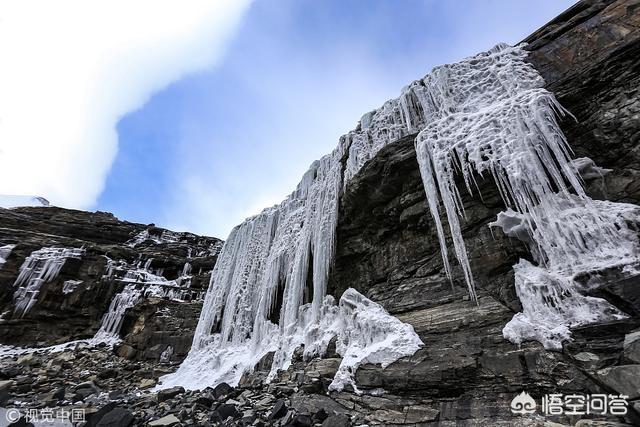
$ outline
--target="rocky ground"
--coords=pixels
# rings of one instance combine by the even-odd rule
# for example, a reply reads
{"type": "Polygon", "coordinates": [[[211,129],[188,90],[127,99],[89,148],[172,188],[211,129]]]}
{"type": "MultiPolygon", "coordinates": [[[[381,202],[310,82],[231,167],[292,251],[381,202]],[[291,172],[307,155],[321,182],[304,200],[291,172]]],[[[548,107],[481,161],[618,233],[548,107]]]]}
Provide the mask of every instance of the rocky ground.
{"type": "MultiPolygon", "coordinates": [[[[174,362],[160,363],[128,360],[117,355],[117,351],[106,345],[92,346],[80,343],[56,352],[35,352],[19,355],[0,355],[0,406],[21,409],[26,416],[28,410],[50,411],[81,409],[86,421],[74,425],[95,426],[267,426],[331,427],[377,425],[453,426],[458,425],[496,426],[595,427],[631,426],[611,419],[598,419],[574,421],[567,417],[552,422],[539,417],[517,418],[509,421],[489,420],[482,422],[438,419],[438,413],[431,410],[420,397],[386,395],[383,390],[372,390],[360,396],[350,391],[328,393],[327,388],[340,362],[340,358],[331,347],[323,359],[301,360],[302,351],[297,352],[290,368],[282,373],[270,384],[263,384],[270,355],[260,362],[253,373],[244,376],[237,388],[224,384],[198,391],[190,391],[177,387],[158,391],[154,389],[160,377],[175,370],[178,364],[174,362]]],[[[24,418],[12,426],[29,425],[24,418]]]]}
{"type": "Polygon", "coordinates": [[[178,366],[174,361],[165,363],[133,361],[120,357],[110,347],[103,345],[92,347],[85,344],[77,344],[65,350],[51,353],[42,352],[0,357],[0,404],[9,408],[38,409],[50,408],[83,409],[86,415],[86,426],[120,426],[139,425],[162,426],[205,426],[209,425],[242,426],[350,426],[358,420],[327,408],[300,409],[293,400],[293,395],[301,390],[288,384],[276,383],[270,386],[252,385],[249,378],[242,387],[235,388],[223,383],[214,388],[209,388],[199,391],[185,391],[181,386],[154,392],[159,377],[175,370],[178,366]]]}

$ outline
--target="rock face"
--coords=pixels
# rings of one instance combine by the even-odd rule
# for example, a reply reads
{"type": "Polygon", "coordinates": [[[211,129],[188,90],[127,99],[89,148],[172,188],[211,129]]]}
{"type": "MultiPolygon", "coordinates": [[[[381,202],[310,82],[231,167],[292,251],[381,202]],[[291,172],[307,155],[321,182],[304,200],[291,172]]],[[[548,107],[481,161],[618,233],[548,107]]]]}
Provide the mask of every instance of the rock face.
{"type": "Polygon", "coordinates": [[[98,212],[92,213],[53,207],[0,209],[0,246],[5,248],[0,266],[0,310],[3,314],[0,324],[0,343],[13,345],[36,346],[56,344],[91,337],[95,334],[115,295],[127,286],[143,289],[154,284],[153,295],[169,297],[164,299],[141,299],[131,315],[123,320],[123,335],[128,335],[127,343],[135,350],[130,356],[144,359],[157,358],[167,348],[159,349],[160,340],[167,339],[165,347],[172,346],[174,360],[187,352],[201,305],[199,301],[206,288],[222,242],[218,239],[186,233],[176,233],[153,226],[120,221],[109,213],[98,212]],[[19,310],[18,290],[22,287],[26,290],[27,310],[19,310]],[[48,254],[67,250],[74,251],[74,256],[62,257],[48,254]],[[32,274],[26,279],[18,280],[22,270],[29,269],[32,274]],[[170,323],[158,320],[161,315],[172,317],[170,323]],[[57,270],[51,266],[55,263],[61,264],[57,270]],[[39,260],[34,253],[44,253],[39,260]],[[172,298],[185,302],[167,301],[172,298]]]}
{"type": "MultiPolygon", "coordinates": [[[[378,365],[359,368],[356,382],[362,389],[383,389],[387,392],[381,402],[396,402],[384,413],[371,412],[367,421],[385,423],[408,422],[406,416],[413,411],[422,411],[414,422],[473,422],[510,419],[509,401],[522,389],[539,399],[544,393],[586,393],[613,392],[629,394],[630,382],[637,382],[633,366],[617,366],[621,361],[624,336],[640,326],[639,295],[640,278],[608,283],[596,292],[630,315],[629,319],[614,324],[580,328],[561,353],[545,351],[538,343],[524,343],[520,349],[503,339],[501,329],[521,307],[513,286],[512,266],[521,258],[531,258],[522,243],[486,226],[504,207],[492,179],[478,180],[482,199],[463,194],[465,217],[463,232],[479,294],[478,305],[467,300],[462,270],[455,268],[453,284],[445,277],[436,234],[425,198],[413,144],[415,135],[410,135],[382,149],[353,179],[342,196],[337,236],[337,253],[329,290],[337,298],[347,287],[353,287],[404,321],[412,324],[426,345],[412,357],[401,360],[382,370],[378,365]]],[[[614,170],[602,178],[584,175],[591,197],[634,203],[639,202],[640,82],[640,1],[586,1],[580,3],[528,38],[530,59],[564,107],[576,116],[563,119],[562,128],[577,157],[589,157],[600,167],[614,170]]],[[[373,398],[335,395],[333,400],[346,408],[359,407],[366,413],[373,398]]]]}
{"type": "MultiPolygon", "coordinates": [[[[323,357],[304,361],[302,348],[297,349],[290,366],[267,385],[265,381],[275,354],[269,352],[234,388],[225,384],[195,392],[174,388],[155,395],[150,390],[162,374],[173,371],[189,349],[201,302],[182,302],[151,296],[125,312],[120,333],[124,341],[112,352],[104,348],[83,347],[56,355],[33,354],[0,358],[7,368],[0,371],[0,401],[67,406],[77,398],[85,405],[103,406],[92,415],[97,419],[120,418],[129,423],[157,425],[322,425],[519,426],[566,425],[639,425],[640,391],[640,277],[619,281],[602,276],[602,285],[589,292],[607,300],[630,316],[624,320],[576,328],[561,351],[548,351],[535,341],[516,346],[503,338],[502,328],[522,308],[514,287],[513,264],[532,257],[523,243],[487,226],[505,207],[492,180],[476,177],[482,198],[462,194],[466,215],[462,229],[478,293],[478,303],[469,300],[462,271],[454,264],[452,282],[445,275],[437,236],[429,212],[414,149],[415,135],[408,135],[377,152],[348,183],[340,201],[335,261],[330,274],[328,293],[337,298],[350,286],[415,328],[425,347],[385,368],[371,364],[360,366],[355,376],[360,395],[349,389],[329,393],[329,386],[342,361],[333,340],[323,357]],[[625,394],[631,402],[626,416],[598,415],[594,421],[568,416],[514,415],[509,407],[513,398],[525,390],[539,402],[543,394],[625,394]],[[96,390],[109,391],[109,404],[99,398],[96,390]]],[[[8,343],[56,342],[93,335],[112,297],[124,287],[122,276],[106,274],[108,259],[122,259],[130,269],[151,259],[144,270],[173,281],[185,276],[184,264],[190,262],[192,274],[190,290],[204,290],[219,240],[173,233],[151,227],[121,222],[106,213],[93,214],[49,208],[0,211],[0,254],[5,262],[0,268],[0,300],[8,313],[0,324],[0,339],[8,343]],[[19,268],[29,254],[43,247],[85,248],[81,257],[68,257],[56,278],[42,285],[36,303],[23,318],[12,315],[14,287],[19,268]]],[[[574,114],[560,123],[576,156],[589,158],[578,163],[589,194],[594,198],[640,204],[640,0],[592,0],[582,1],[526,39],[531,61],[564,107],[574,114]]]]}
{"type": "Polygon", "coordinates": [[[152,297],[136,305],[126,313],[121,330],[123,342],[118,350],[119,354],[130,359],[154,361],[182,361],[189,351],[202,306],[202,301],[184,302],[152,297]]]}

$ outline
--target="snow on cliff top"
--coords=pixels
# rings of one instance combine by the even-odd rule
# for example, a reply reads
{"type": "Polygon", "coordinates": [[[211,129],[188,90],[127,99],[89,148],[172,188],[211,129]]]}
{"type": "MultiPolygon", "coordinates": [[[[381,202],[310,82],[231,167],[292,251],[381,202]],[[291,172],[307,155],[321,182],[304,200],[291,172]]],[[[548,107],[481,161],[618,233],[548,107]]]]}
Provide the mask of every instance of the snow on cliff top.
{"type": "Polygon", "coordinates": [[[47,207],[50,205],[48,200],[42,197],[35,196],[19,195],[0,195],[0,207],[3,208],[28,207],[47,207]]]}

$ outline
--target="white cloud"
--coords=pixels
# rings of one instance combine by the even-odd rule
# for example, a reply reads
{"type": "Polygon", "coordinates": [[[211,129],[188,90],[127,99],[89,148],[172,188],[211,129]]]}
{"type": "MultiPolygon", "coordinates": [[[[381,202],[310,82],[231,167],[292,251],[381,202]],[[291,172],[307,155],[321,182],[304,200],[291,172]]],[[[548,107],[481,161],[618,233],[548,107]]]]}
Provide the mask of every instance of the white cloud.
{"type": "Polygon", "coordinates": [[[163,0],[105,1],[73,0],[20,0],[0,3],[0,194],[32,194],[46,197],[52,204],[81,208],[91,207],[104,186],[105,179],[117,151],[116,122],[126,113],[141,107],[152,94],[186,74],[212,66],[222,55],[225,46],[251,0],[207,0],[173,1],[163,0]]]}

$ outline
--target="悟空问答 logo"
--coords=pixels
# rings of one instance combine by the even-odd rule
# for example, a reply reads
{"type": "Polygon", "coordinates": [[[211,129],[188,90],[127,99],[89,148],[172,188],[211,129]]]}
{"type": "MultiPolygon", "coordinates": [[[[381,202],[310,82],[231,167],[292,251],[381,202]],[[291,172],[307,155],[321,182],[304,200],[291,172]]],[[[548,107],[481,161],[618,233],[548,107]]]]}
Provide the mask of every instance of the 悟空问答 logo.
{"type": "Polygon", "coordinates": [[[510,405],[512,413],[519,414],[530,414],[535,412],[537,406],[535,400],[526,392],[522,391],[521,393],[515,396],[510,405]]]}

